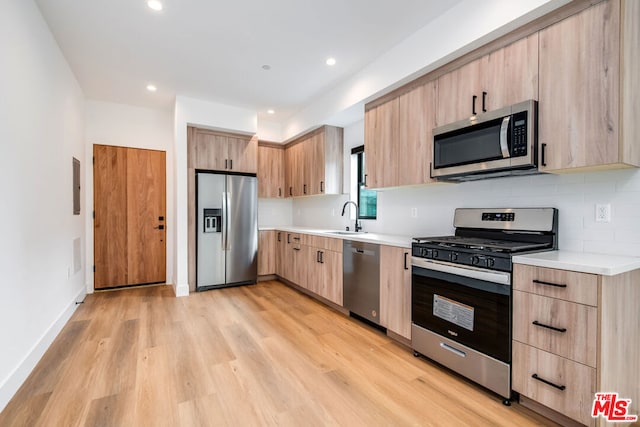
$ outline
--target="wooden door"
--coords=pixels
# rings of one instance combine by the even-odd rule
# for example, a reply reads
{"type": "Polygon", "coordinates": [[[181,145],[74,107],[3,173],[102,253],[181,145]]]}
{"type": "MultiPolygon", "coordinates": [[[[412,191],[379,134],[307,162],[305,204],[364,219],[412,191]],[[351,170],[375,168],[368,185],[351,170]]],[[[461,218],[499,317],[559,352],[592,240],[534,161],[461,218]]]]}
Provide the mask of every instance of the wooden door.
{"type": "Polygon", "coordinates": [[[128,252],[127,189],[127,148],[121,147],[94,145],[94,262],[95,266],[94,281],[95,289],[128,284],[128,252]]]}
{"type": "Polygon", "coordinates": [[[293,188],[293,196],[300,196],[304,195],[305,173],[305,164],[304,147],[302,142],[293,146],[293,164],[292,168],[293,188]]]}
{"type": "Polygon", "coordinates": [[[380,316],[381,324],[390,330],[406,338],[411,340],[411,273],[409,249],[380,245],[380,316]]]}
{"type": "Polygon", "coordinates": [[[540,48],[539,145],[540,170],[547,171],[583,167],[599,166],[619,162],[619,57],[620,48],[619,19],[619,2],[608,1],[600,3],[543,30],[539,34],[540,48]]]}
{"type": "Polygon", "coordinates": [[[489,95],[487,101],[491,109],[496,109],[531,99],[538,100],[539,96],[539,40],[538,33],[534,33],[528,37],[518,41],[504,48],[504,77],[501,83],[502,87],[502,98],[498,102],[494,104],[494,97],[489,95]]]}
{"type": "Polygon", "coordinates": [[[387,102],[372,108],[365,112],[365,162],[366,186],[373,189],[378,188],[397,186],[398,178],[397,164],[398,156],[398,121],[399,101],[397,97],[387,102]]]}
{"type": "Polygon", "coordinates": [[[95,145],[94,150],[94,201],[95,219],[94,223],[95,273],[94,285],[95,289],[151,283],[163,283],[166,279],[166,161],[165,152],[160,151],[95,145]]]}
{"type": "Polygon", "coordinates": [[[228,157],[227,169],[234,172],[253,173],[257,173],[258,163],[258,147],[257,138],[237,138],[229,137],[227,149],[228,157]]]}
{"type": "Polygon", "coordinates": [[[310,140],[306,149],[309,159],[307,165],[309,168],[309,189],[308,194],[314,195],[323,194],[325,190],[324,186],[325,176],[325,132],[318,132],[310,140]]]}
{"type": "Polygon", "coordinates": [[[136,149],[127,149],[127,183],[128,263],[129,284],[159,283],[166,281],[166,185],[166,161],[165,152],[161,151],[136,149]]]}
{"type": "Polygon", "coordinates": [[[257,172],[258,182],[258,197],[265,198],[281,198],[285,196],[285,184],[284,156],[285,150],[281,147],[273,147],[260,145],[258,148],[258,168],[257,172]]]}
{"type": "Polygon", "coordinates": [[[414,185],[433,181],[430,177],[430,165],[432,157],[432,130],[435,126],[436,82],[430,82],[425,85],[418,87],[399,97],[399,119],[398,158],[398,185],[414,185]]]}
{"type": "Polygon", "coordinates": [[[481,106],[481,99],[482,93],[478,89],[480,86],[480,69],[481,59],[479,59],[445,74],[438,78],[438,97],[436,123],[440,126],[455,122],[460,120],[467,119],[473,115],[473,95],[479,96],[475,103],[475,110],[476,114],[482,112],[481,106]]]}
{"type": "Polygon", "coordinates": [[[263,230],[259,232],[258,255],[258,276],[275,274],[276,266],[276,232],[273,230],[263,230]]]}
{"type": "Polygon", "coordinates": [[[343,257],[342,253],[326,250],[322,250],[320,268],[322,272],[320,279],[322,282],[320,295],[328,300],[333,302],[341,306],[343,305],[343,257]]]}

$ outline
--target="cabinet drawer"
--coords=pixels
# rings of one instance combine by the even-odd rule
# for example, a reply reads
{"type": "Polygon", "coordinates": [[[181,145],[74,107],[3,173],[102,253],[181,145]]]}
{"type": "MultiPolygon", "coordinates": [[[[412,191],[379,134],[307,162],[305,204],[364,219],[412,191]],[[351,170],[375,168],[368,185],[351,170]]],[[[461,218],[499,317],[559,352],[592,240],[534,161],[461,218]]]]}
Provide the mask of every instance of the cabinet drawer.
{"type": "Polygon", "coordinates": [[[586,425],[594,425],[594,421],[591,417],[591,410],[596,384],[596,370],[592,368],[518,342],[514,340],[513,345],[512,377],[514,390],[544,405],[586,425]]]}
{"type": "Polygon", "coordinates": [[[307,234],[301,234],[302,244],[314,247],[320,249],[330,250],[336,252],[342,253],[343,243],[342,239],[327,237],[320,236],[307,234]]]}
{"type": "Polygon", "coordinates": [[[513,339],[590,366],[596,368],[597,324],[597,308],[589,306],[514,290],[513,295],[513,339]]]}
{"type": "Polygon", "coordinates": [[[597,306],[598,298],[598,276],[593,274],[581,273],[569,271],[515,264],[513,270],[514,277],[513,282],[514,289],[593,306],[597,306]]]}

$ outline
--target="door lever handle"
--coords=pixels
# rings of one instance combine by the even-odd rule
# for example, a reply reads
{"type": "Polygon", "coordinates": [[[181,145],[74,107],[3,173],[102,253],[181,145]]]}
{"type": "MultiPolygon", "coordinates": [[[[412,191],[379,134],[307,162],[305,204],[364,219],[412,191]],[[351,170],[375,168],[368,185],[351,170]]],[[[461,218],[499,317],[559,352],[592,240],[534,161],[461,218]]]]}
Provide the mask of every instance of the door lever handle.
{"type": "Polygon", "coordinates": [[[164,225],[161,225],[154,227],[154,229],[164,230],[165,226],[164,225]]]}

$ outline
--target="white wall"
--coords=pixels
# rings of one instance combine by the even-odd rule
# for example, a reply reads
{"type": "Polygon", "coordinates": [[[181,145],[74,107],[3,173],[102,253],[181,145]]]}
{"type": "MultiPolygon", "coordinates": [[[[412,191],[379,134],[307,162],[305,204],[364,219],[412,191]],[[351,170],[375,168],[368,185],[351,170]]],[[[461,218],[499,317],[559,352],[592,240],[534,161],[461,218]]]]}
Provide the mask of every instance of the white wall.
{"type": "Polygon", "coordinates": [[[187,126],[192,125],[242,133],[253,134],[257,133],[257,112],[249,110],[185,97],[177,96],[174,111],[174,170],[166,172],[172,173],[175,185],[175,191],[174,216],[176,224],[174,228],[173,237],[175,244],[175,254],[173,262],[174,280],[174,288],[177,296],[184,296],[189,294],[188,279],[188,211],[187,171],[187,126]]]}
{"type": "Polygon", "coordinates": [[[326,92],[310,105],[302,109],[283,124],[283,136],[285,140],[320,124],[331,124],[339,126],[346,126],[363,117],[357,113],[362,110],[362,104],[444,64],[488,42],[569,2],[569,0],[484,0],[479,8],[478,0],[465,0],[444,13],[379,57],[345,82],[326,92]]]}
{"type": "MultiPolygon", "coordinates": [[[[640,256],[640,169],[625,170],[559,175],[543,174],[534,176],[496,179],[456,184],[437,184],[378,191],[378,220],[362,220],[365,231],[418,237],[451,234],[454,209],[458,207],[535,207],[546,206],[559,208],[559,248],[564,250],[640,256]],[[612,221],[608,223],[595,223],[595,204],[610,203],[612,208],[612,221]],[[412,208],[417,208],[417,217],[411,217],[412,208]]],[[[334,209],[341,206],[347,199],[346,195],[294,199],[293,204],[293,225],[327,228],[342,228],[353,223],[349,220],[332,214],[334,209]]],[[[345,183],[350,175],[348,156],[352,146],[361,145],[363,138],[363,122],[356,122],[344,130],[345,172],[345,183]]]]}
{"type": "MultiPolygon", "coordinates": [[[[85,107],[86,164],[90,166],[93,153],[93,145],[97,144],[159,150],[166,152],[166,198],[167,250],[166,277],[167,283],[174,283],[173,279],[174,239],[174,233],[168,232],[175,229],[174,206],[175,193],[173,167],[174,163],[173,136],[173,115],[171,110],[157,110],[120,104],[87,100],[85,107]]],[[[86,265],[93,265],[93,219],[88,215],[86,227],[87,242],[86,265]]],[[[86,178],[85,193],[89,208],[93,205],[93,168],[86,168],[86,178]]],[[[93,269],[87,269],[87,292],[93,292],[93,269]]]]}
{"type": "Polygon", "coordinates": [[[292,199],[274,199],[258,198],[258,226],[261,227],[287,226],[292,224],[292,199]]]}
{"type": "Polygon", "coordinates": [[[72,157],[79,159],[83,170],[87,168],[83,135],[83,94],[34,2],[22,0],[3,0],[0,15],[0,56],[2,60],[0,84],[0,191],[4,205],[0,212],[0,270],[3,276],[0,285],[0,412],[22,383],[75,309],[76,303],[84,298],[84,265],[73,265],[73,240],[80,238],[80,261],[84,260],[83,252],[86,247],[84,221],[88,210],[86,200],[82,196],[81,215],[73,216],[72,191],[72,157]]]}

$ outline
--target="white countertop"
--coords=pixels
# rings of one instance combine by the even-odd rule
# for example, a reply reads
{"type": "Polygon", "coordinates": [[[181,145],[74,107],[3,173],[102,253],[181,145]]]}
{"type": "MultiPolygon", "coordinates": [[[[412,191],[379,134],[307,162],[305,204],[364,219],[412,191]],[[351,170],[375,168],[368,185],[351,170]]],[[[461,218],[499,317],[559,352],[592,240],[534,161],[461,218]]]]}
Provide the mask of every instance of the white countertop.
{"type": "Polygon", "coordinates": [[[581,272],[588,273],[611,276],[631,271],[640,268],[640,257],[634,257],[588,253],[563,251],[559,250],[525,255],[519,255],[512,258],[513,263],[581,272]]]}
{"type": "Polygon", "coordinates": [[[275,226],[271,227],[259,227],[259,231],[277,230],[296,233],[301,233],[348,240],[374,243],[405,248],[411,248],[412,237],[396,235],[374,233],[362,232],[355,234],[343,235],[331,233],[333,231],[343,231],[341,230],[335,230],[321,229],[310,227],[286,226],[275,226]]]}

